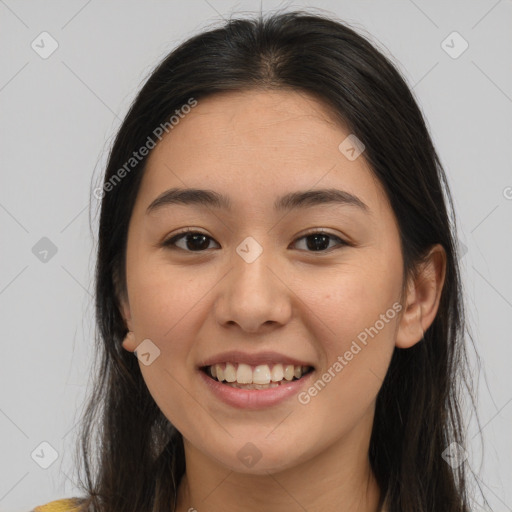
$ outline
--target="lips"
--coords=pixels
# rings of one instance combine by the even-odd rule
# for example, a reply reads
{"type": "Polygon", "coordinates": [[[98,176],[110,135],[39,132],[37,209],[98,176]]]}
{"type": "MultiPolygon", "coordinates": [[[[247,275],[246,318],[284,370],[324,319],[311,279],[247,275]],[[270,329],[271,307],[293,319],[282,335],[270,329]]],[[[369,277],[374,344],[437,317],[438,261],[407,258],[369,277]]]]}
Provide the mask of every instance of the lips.
{"type": "Polygon", "coordinates": [[[231,407],[242,409],[264,409],[281,405],[288,401],[293,400],[303,390],[310,385],[315,376],[313,369],[310,365],[311,370],[297,379],[295,375],[291,381],[284,379],[278,382],[271,382],[268,384],[240,384],[236,382],[230,383],[224,381],[220,382],[206,372],[208,367],[199,368],[197,373],[200,378],[200,382],[204,383],[204,390],[210,395],[231,407]]]}
{"type": "Polygon", "coordinates": [[[290,385],[298,381],[302,382],[314,370],[314,366],[307,361],[276,352],[268,351],[253,353],[238,351],[228,351],[207,358],[201,362],[198,369],[204,377],[204,382],[216,385],[212,388],[219,392],[223,389],[231,395],[231,391],[243,390],[245,393],[256,392],[263,398],[263,394],[267,394],[271,388],[290,389],[290,385]]]}

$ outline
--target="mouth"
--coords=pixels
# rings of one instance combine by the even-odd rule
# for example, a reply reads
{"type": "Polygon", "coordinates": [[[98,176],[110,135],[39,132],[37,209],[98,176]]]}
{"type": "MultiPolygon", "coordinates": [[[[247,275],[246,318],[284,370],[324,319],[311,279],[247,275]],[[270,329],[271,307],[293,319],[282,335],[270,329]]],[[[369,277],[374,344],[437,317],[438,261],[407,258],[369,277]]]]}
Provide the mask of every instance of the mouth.
{"type": "Polygon", "coordinates": [[[309,366],[277,363],[253,365],[235,362],[224,362],[200,367],[200,370],[206,374],[209,378],[224,385],[235,388],[250,390],[262,390],[272,388],[277,388],[293,381],[297,381],[302,379],[313,371],[315,367],[309,366]]]}

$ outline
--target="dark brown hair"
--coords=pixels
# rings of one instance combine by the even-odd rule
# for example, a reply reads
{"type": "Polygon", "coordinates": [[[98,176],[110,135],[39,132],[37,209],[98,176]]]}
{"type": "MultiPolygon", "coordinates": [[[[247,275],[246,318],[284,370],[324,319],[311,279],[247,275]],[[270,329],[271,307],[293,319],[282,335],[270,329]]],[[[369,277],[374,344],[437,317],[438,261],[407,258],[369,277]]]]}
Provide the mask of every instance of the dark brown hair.
{"type": "MultiPolygon", "coordinates": [[[[404,261],[404,279],[412,276],[431,246],[438,243],[445,248],[447,259],[446,277],[437,316],[420,343],[407,350],[396,349],[378,396],[369,454],[371,465],[383,492],[387,492],[392,512],[470,512],[465,463],[453,469],[441,455],[453,441],[465,447],[460,401],[463,383],[468,391],[463,294],[458,267],[455,215],[446,177],[418,105],[400,72],[370,41],[340,21],[304,12],[290,12],[227,21],[222,27],[204,31],[181,44],[158,65],[140,91],[120,127],[109,156],[103,184],[107,183],[172,113],[193,98],[198,101],[215,93],[253,89],[290,89],[305,92],[323,101],[331,110],[365,145],[364,156],[387,194],[398,223],[404,261]]],[[[146,163],[146,156],[102,197],[96,270],[97,370],[95,386],[83,418],[80,455],[83,459],[85,501],[97,512],[153,512],[174,509],[177,488],[185,468],[182,437],[158,408],[145,384],[136,358],[120,346],[127,329],[119,310],[119,297],[126,292],[125,259],[128,225],[146,163]]]]}

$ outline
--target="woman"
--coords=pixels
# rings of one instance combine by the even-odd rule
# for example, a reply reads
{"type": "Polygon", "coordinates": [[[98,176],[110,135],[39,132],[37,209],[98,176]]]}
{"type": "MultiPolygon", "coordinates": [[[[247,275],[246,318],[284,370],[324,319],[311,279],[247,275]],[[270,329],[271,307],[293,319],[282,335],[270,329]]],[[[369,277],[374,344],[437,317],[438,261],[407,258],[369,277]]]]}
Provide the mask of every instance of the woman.
{"type": "Polygon", "coordinates": [[[419,108],[401,75],[367,40],[342,23],[320,16],[294,12],[254,19],[235,20],[191,38],[168,55],[147,80],[123,122],[111,152],[102,188],[94,192],[102,200],[96,280],[96,306],[101,364],[83,424],[81,448],[85,467],[84,498],[52,503],[67,509],[105,512],[283,510],[378,512],[469,511],[464,444],[458,389],[465,370],[464,312],[455,241],[456,225],[446,178],[419,108]]]}

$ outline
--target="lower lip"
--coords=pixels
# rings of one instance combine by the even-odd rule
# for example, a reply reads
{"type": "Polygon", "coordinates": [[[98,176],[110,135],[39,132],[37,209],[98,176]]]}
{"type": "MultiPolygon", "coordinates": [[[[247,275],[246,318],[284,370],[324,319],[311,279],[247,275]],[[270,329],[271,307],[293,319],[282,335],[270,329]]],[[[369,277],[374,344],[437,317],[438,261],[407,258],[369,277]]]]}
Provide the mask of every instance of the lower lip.
{"type": "Polygon", "coordinates": [[[257,390],[242,389],[229,386],[211,378],[204,371],[199,370],[200,375],[203,380],[211,392],[218,398],[225,403],[231,406],[242,409],[259,409],[271,407],[281,403],[292,396],[298,394],[301,388],[307,385],[312,377],[314,372],[312,371],[300,379],[281,384],[277,387],[257,390]]]}

